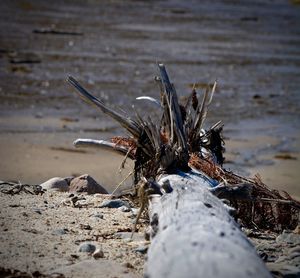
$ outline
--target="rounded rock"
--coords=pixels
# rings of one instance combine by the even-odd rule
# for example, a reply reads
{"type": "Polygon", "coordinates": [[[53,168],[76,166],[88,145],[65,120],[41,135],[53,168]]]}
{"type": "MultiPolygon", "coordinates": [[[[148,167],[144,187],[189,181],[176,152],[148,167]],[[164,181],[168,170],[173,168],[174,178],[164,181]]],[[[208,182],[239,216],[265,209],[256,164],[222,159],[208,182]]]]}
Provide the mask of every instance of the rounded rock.
{"type": "Polygon", "coordinates": [[[91,253],[95,252],[96,248],[95,245],[94,245],[90,243],[82,243],[79,248],[79,252],[82,252],[91,253]]]}
{"type": "Polygon", "coordinates": [[[48,180],[41,184],[39,185],[41,186],[43,190],[51,191],[55,191],[66,192],[70,189],[69,188],[67,181],[63,178],[59,177],[55,177],[48,180]]]}
{"type": "Polygon", "coordinates": [[[90,175],[86,174],[85,174],[71,180],[69,190],[69,192],[86,192],[89,194],[94,194],[99,193],[104,194],[108,194],[108,191],[103,187],[96,182],[90,175]]]}

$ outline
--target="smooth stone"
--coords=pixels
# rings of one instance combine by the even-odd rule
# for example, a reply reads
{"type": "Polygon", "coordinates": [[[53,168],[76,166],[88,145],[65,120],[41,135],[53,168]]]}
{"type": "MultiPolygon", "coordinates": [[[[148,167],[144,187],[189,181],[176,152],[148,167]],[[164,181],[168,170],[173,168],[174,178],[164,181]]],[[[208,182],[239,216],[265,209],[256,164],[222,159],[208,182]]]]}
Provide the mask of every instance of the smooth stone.
{"type": "Polygon", "coordinates": [[[80,278],[84,277],[93,278],[105,278],[109,277],[128,278],[138,278],[139,276],[133,273],[130,273],[126,267],[116,262],[110,260],[101,259],[97,260],[85,260],[75,264],[56,269],[54,273],[60,273],[66,276],[64,277],[80,278]]]}
{"type": "Polygon", "coordinates": [[[67,183],[66,179],[59,177],[55,177],[48,180],[41,184],[39,185],[41,186],[43,190],[51,191],[55,191],[66,192],[69,190],[68,181],[67,183]]]}
{"type": "Polygon", "coordinates": [[[92,253],[96,250],[96,246],[90,243],[82,243],[79,248],[79,252],[83,252],[92,253]]]}
{"type": "Polygon", "coordinates": [[[130,205],[126,202],[120,199],[114,199],[112,200],[105,200],[100,204],[100,208],[105,208],[103,207],[112,208],[119,208],[123,206],[125,206],[129,208],[130,208],[130,205]]]}
{"type": "Polygon", "coordinates": [[[86,192],[89,194],[94,194],[99,193],[104,194],[108,194],[108,191],[102,186],[97,183],[90,175],[86,174],[85,174],[71,180],[69,190],[69,192],[86,192]]]}

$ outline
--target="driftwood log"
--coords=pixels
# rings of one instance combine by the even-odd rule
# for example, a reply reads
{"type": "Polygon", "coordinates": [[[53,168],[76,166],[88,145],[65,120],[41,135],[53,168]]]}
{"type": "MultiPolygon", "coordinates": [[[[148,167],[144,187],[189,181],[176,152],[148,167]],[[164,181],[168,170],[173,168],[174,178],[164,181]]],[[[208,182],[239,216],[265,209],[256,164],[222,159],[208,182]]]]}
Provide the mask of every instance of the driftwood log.
{"type": "Polygon", "coordinates": [[[78,147],[92,147],[109,149],[134,160],[134,187],[143,209],[148,204],[151,243],[148,251],[145,269],[145,277],[155,278],[166,277],[271,277],[264,264],[247,238],[240,229],[233,217],[235,210],[218,197],[227,195],[229,200],[234,199],[253,202],[253,192],[264,192],[263,197],[278,198],[278,195],[271,193],[264,187],[259,187],[260,191],[255,191],[257,183],[233,174],[222,168],[223,158],[223,141],[221,136],[222,126],[220,121],[207,130],[202,127],[217,84],[208,87],[203,97],[199,102],[195,88],[185,104],[179,104],[174,86],[170,81],[164,65],[158,64],[160,76],[155,78],[161,93],[160,101],[151,97],[145,96],[138,98],[155,103],[161,115],[161,122],[153,122],[151,118],[143,119],[137,111],[134,119],[114,111],[88,92],[72,77],[68,77],[68,82],[75,87],[82,98],[95,106],[114,119],[132,135],[127,138],[115,137],[109,142],[101,140],[79,139],[73,143],[78,147]]]}
{"type": "Polygon", "coordinates": [[[254,248],[240,229],[230,214],[234,213],[233,209],[225,204],[210,192],[212,184],[204,174],[192,172],[187,174],[182,172],[177,174],[167,175],[159,180],[159,184],[163,184],[167,179],[173,189],[171,193],[153,196],[150,201],[151,244],[148,251],[145,273],[145,277],[260,277],[272,277],[258,256],[254,248]]]}

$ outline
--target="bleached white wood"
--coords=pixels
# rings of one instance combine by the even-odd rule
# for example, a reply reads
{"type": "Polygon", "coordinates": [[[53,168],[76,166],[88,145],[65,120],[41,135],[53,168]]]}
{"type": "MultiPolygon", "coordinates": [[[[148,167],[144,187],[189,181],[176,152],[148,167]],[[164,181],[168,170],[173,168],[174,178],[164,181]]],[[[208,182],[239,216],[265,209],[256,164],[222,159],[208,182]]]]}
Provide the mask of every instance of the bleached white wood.
{"type": "Polygon", "coordinates": [[[180,172],[178,174],[168,175],[159,179],[159,185],[168,179],[173,189],[171,193],[162,196],[156,195],[150,198],[150,222],[152,229],[151,243],[148,251],[145,269],[145,277],[150,278],[170,277],[174,278],[197,277],[210,278],[226,277],[230,278],[253,277],[272,277],[252,245],[229,213],[232,210],[210,192],[211,180],[200,173],[193,172],[188,174],[180,172]]]}
{"type": "MultiPolygon", "coordinates": [[[[78,148],[86,148],[84,147],[99,149],[103,149],[117,153],[123,156],[127,154],[128,152],[128,150],[124,147],[108,141],[102,140],[87,139],[83,139],[79,138],[80,139],[76,139],[73,143],[74,146],[78,148]]],[[[131,158],[130,154],[127,155],[131,158]]]]}

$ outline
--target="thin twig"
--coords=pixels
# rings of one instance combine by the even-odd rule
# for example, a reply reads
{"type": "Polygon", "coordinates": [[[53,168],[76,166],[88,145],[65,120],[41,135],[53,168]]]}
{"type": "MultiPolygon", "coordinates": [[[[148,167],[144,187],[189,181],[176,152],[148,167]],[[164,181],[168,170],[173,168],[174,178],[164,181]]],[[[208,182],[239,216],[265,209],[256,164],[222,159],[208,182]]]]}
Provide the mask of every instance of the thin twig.
{"type": "Polygon", "coordinates": [[[131,171],[117,186],[113,191],[111,194],[112,197],[114,194],[121,186],[127,179],[128,178],[133,174],[133,171],[131,171]]]}

